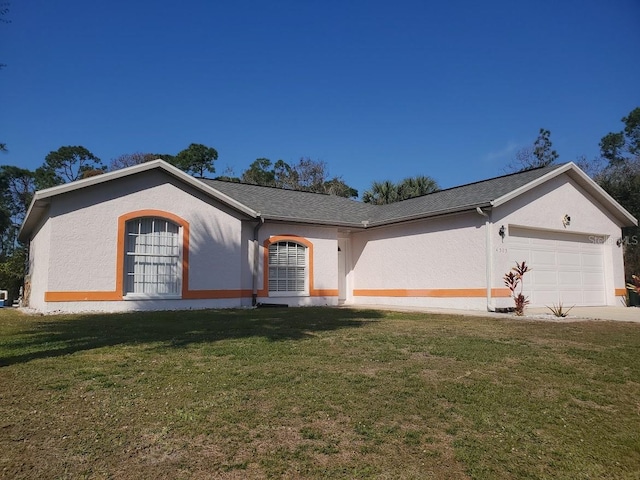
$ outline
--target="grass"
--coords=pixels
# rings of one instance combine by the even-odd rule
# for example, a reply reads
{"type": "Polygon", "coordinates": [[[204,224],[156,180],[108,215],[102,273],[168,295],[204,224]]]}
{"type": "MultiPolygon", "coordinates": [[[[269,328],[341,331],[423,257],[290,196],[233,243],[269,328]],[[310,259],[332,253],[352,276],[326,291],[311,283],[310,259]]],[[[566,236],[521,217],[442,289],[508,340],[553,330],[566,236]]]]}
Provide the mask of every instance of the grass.
{"type": "Polygon", "coordinates": [[[640,478],[640,325],[608,322],[556,323],[352,310],[306,308],[30,317],[9,309],[0,310],[0,478],[223,478],[418,478],[572,478],[640,478]]]}

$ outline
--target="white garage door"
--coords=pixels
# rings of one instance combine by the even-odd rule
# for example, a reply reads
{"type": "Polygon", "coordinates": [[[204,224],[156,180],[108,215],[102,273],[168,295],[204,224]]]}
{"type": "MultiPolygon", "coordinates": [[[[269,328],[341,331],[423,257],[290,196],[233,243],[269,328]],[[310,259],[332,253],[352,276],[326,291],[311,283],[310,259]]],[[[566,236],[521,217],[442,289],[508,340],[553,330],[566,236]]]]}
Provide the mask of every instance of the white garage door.
{"type": "Polygon", "coordinates": [[[560,303],[567,307],[574,305],[583,306],[597,306],[606,304],[603,255],[603,245],[594,240],[594,236],[555,232],[550,232],[509,227],[509,257],[513,264],[525,260],[532,270],[524,276],[524,294],[530,298],[530,306],[542,307],[560,303]]]}

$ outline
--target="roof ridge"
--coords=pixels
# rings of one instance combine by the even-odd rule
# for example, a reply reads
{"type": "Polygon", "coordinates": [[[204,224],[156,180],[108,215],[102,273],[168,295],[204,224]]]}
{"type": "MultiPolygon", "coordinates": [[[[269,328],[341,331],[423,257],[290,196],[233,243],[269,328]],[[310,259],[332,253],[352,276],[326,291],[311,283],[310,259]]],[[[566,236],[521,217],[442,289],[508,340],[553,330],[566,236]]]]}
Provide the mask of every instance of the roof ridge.
{"type": "MultiPolygon", "coordinates": [[[[263,185],[245,182],[229,180],[217,178],[207,178],[203,177],[198,179],[201,180],[213,181],[231,184],[240,185],[252,186],[272,189],[284,191],[294,192],[309,193],[318,195],[333,196],[329,193],[319,192],[282,187],[277,186],[273,185],[263,185]]],[[[341,197],[344,198],[349,198],[347,197],[341,197]]]]}
{"type": "Polygon", "coordinates": [[[400,203],[419,198],[423,198],[427,196],[449,191],[478,184],[485,183],[491,181],[524,174],[530,172],[545,169],[553,170],[571,162],[564,162],[566,163],[548,165],[539,167],[531,168],[526,170],[504,174],[489,178],[475,181],[438,190],[418,196],[405,199],[395,203],[400,203]]]}

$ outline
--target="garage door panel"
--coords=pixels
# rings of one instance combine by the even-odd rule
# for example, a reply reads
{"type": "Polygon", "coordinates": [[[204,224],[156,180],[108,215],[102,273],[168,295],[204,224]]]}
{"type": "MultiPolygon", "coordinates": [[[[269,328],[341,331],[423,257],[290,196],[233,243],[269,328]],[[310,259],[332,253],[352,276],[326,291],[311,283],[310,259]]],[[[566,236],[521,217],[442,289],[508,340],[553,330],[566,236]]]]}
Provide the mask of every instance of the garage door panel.
{"type": "Polygon", "coordinates": [[[574,287],[579,288],[582,284],[582,272],[578,271],[568,272],[570,271],[558,271],[558,277],[559,281],[558,283],[561,289],[567,287],[574,287]]]}
{"type": "Polygon", "coordinates": [[[574,252],[571,253],[567,252],[557,252],[557,265],[561,266],[574,267],[580,268],[581,264],[581,257],[580,253],[574,252]]]}
{"type": "Polygon", "coordinates": [[[583,266],[588,267],[596,268],[602,271],[603,267],[602,258],[602,254],[586,253],[582,255],[583,266]]]}
{"type": "Polygon", "coordinates": [[[595,287],[600,288],[602,285],[602,272],[583,272],[583,285],[586,287],[595,287]]]}
{"type": "Polygon", "coordinates": [[[553,270],[536,270],[534,276],[534,272],[531,272],[530,279],[525,277],[527,281],[526,280],[525,286],[531,286],[533,291],[546,286],[552,285],[555,288],[558,284],[558,279],[557,272],[553,270]]]}
{"type": "Polygon", "coordinates": [[[562,303],[563,306],[570,307],[573,305],[583,304],[583,293],[580,291],[564,291],[559,295],[559,299],[554,302],[556,305],[562,303]]]}
{"type": "Polygon", "coordinates": [[[532,265],[534,263],[537,265],[556,265],[556,256],[554,252],[549,252],[536,250],[532,250],[530,256],[532,265]]]}
{"type": "Polygon", "coordinates": [[[509,247],[511,262],[526,260],[532,271],[525,277],[524,294],[529,296],[532,306],[543,306],[561,303],[565,305],[605,305],[605,293],[603,250],[602,245],[590,241],[590,236],[561,232],[549,232],[510,227],[509,232],[509,247]]]}

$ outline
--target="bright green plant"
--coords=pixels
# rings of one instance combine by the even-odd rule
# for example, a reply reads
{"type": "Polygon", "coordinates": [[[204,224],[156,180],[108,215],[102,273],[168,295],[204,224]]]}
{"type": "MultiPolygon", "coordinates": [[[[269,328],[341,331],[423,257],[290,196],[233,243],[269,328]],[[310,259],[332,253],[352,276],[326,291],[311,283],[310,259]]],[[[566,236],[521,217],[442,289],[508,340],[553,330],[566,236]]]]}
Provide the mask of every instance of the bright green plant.
{"type": "Polygon", "coordinates": [[[563,305],[560,301],[557,306],[555,303],[552,307],[548,306],[547,307],[553,314],[556,317],[563,318],[567,317],[569,313],[575,305],[565,310],[563,305]]]}

